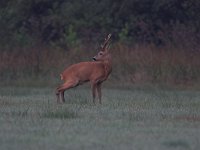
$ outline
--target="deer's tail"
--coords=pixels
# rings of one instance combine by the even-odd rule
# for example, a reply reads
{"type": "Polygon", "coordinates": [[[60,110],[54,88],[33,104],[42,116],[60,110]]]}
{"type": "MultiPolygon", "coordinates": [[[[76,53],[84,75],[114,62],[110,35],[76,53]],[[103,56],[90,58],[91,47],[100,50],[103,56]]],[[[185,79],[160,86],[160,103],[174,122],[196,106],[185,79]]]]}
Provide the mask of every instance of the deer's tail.
{"type": "Polygon", "coordinates": [[[63,80],[63,75],[61,73],[60,76],[61,80],[63,80]]]}

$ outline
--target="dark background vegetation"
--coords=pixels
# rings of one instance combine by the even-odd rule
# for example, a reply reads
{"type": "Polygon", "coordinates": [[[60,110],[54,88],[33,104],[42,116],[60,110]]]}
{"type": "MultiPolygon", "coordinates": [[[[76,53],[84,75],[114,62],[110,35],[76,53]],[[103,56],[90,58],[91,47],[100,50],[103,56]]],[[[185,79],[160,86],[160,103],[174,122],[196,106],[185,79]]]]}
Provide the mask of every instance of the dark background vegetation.
{"type": "Polygon", "coordinates": [[[54,85],[59,79],[59,74],[68,65],[81,61],[88,61],[98,50],[105,36],[109,33],[113,34],[110,50],[113,55],[113,63],[114,69],[110,79],[110,83],[137,84],[149,84],[155,83],[173,86],[198,87],[200,79],[200,48],[199,44],[200,38],[200,0],[16,0],[0,0],[0,74],[1,84],[37,84],[49,84],[54,85]]]}

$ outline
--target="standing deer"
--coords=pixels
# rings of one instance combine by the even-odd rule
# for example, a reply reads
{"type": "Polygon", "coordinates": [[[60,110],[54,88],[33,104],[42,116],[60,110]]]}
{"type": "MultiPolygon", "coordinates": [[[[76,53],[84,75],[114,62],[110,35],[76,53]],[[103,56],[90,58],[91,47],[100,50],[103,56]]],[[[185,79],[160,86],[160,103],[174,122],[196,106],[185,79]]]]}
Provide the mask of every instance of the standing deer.
{"type": "Polygon", "coordinates": [[[109,34],[102,45],[101,44],[101,49],[96,56],[92,57],[94,61],[85,62],[81,62],[70,66],[61,74],[60,73],[61,79],[65,82],[56,89],[57,101],[58,102],[65,102],[64,95],[65,90],[75,87],[89,81],[91,85],[93,99],[93,103],[95,103],[96,93],[98,93],[99,102],[101,105],[101,88],[102,82],[106,80],[111,72],[112,70],[111,60],[111,56],[108,51],[108,43],[111,37],[111,34],[109,34]],[[60,95],[61,97],[61,101],[60,100],[60,95]]]}

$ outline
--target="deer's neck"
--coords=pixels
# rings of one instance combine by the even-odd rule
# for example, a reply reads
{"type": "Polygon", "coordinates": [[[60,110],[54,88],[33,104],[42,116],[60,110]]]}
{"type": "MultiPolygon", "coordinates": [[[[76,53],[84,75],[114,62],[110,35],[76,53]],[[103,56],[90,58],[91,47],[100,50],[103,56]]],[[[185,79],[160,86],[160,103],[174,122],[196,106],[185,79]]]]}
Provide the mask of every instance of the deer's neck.
{"type": "Polygon", "coordinates": [[[110,58],[109,60],[107,60],[103,61],[104,67],[105,67],[106,77],[108,77],[112,70],[112,62],[110,58]]]}

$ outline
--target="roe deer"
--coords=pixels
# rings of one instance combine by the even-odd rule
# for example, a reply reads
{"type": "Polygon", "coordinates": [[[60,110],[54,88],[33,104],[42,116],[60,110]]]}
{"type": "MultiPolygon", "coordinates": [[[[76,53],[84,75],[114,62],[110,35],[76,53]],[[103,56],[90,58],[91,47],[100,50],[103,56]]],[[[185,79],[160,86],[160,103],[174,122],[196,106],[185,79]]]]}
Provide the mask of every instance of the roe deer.
{"type": "Polygon", "coordinates": [[[57,100],[57,102],[65,102],[64,95],[65,90],[72,88],[89,81],[91,84],[93,100],[93,103],[95,103],[96,93],[98,93],[99,102],[101,105],[101,86],[102,82],[106,80],[111,72],[112,70],[111,60],[111,56],[108,51],[108,43],[111,37],[110,33],[105,40],[103,45],[101,45],[101,49],[96,56],[93,57],[93,61],[85,62],[80,62],[80,63],[69,66],[61,75],[60,73],[61,79],[62,80],[64,80],[64,84],[60,85],[56,90],[57,100]],[[61,97],[61,101],[60,100],[60,95],[61,97]]]}

